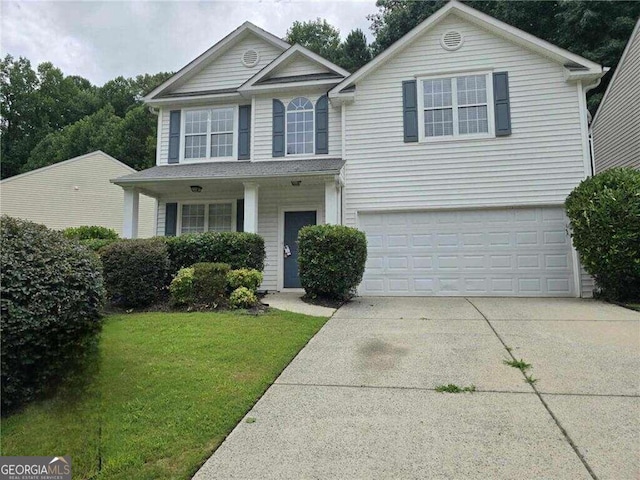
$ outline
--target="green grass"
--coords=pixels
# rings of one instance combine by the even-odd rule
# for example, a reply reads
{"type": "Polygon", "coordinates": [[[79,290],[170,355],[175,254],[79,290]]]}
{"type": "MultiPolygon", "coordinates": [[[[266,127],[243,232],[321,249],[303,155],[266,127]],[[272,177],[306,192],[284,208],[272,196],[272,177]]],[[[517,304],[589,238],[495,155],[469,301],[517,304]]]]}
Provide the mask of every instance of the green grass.
{"type": "Polygon", "coordinates": [[[461,387],[457,385],[453,384],[444,385],[436,386],[435,391],[442,393],[462,393],[467,392],[471,393],[476,391],[475,385],[465,386],[467,387],[461,387]]]}
{"type": "Polygon", "coordinates": [[[531,364],[526,363],[523,359],[519,360],[512,359],[514,360],[503,360],[504,364],[520,370],[524,372],[530,368],[531,368],[531,364]]]}
{"type": "Polygon", "coordinates": [[[24,410],[2,420],[1,455],[71,455],[74,478],[123,479],[160,479],[189,478],[221,442],[310,338],[320,329],[327,319],[272,310],[258,316],[235,313],[153,313],[111,316],[106,320],[100,344],[100,364],[91,380],[87,380],[83,388],[67,388],[54,398],[32,404],[24,410]]]}

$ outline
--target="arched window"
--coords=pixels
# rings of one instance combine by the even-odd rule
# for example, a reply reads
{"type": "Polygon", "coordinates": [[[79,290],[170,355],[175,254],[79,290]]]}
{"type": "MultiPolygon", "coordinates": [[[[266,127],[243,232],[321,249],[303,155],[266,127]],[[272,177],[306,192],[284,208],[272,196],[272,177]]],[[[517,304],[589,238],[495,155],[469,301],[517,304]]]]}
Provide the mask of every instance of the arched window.
{"type": "Polygon", "coordinates": [[[287,154],[310,154],[314,152],[314,108],[312,103],[307,98],[299,97],[292,100],[287,107],[287,120],[286,124],[287,132],[287,154]]]}

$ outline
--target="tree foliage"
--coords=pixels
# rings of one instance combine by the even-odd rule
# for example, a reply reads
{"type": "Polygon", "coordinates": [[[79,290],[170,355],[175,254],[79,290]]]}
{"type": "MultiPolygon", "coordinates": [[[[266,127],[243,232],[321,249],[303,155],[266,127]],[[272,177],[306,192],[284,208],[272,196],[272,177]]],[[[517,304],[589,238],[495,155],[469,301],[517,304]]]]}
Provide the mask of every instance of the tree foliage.
{"type": "Polygon", "coordinates": [[[318,19],[306,22],[295,21],[287,32],[285,39],[290,44],[299,44],[318,54],[326,59],[347,70],[353,72],[368,62],[371,58],[371,52],[364,34],[360,29],[353,29],[342,43],[340,39],[340,31],[325,20],[318,18],[318,19]]]}
{"type": "Polygon", "coordinates": [[[28,59],[21,57],[17,59],[7,54],[0,62],[0,96],[1,174],[3,178],[55,163],[99,149],[104,151],[136,169],[146,168],[154,164],[157,118],[142,105],[141,98],[150,89],[168,77],[168,73],[138,75],[134,78],[119,77],[100,87],[94,86],[87,79],[77,76],[65,76],[62,71],[48,62],[42,63],[34,69],[28,59]]]}
{"type": "MultiPolygon", "coordinates": [[[[529,0],[515,1],[473,1],[464,0],[474,8],[500,20],[593,61],[612,68],[599,87],[591,92],[589,98],[589,107],[593,114],[597,107],[640,14],[640,2],[603,0],[596,1],[582,0],[533,1],[529,0]]],[[[374,54],[379,54],[417,25],[447,3],[446,0],[427,0],[423,1],[401,0],[377,0],[378,13],[368,16],[375,36],[373,47],[374,54]]]]}

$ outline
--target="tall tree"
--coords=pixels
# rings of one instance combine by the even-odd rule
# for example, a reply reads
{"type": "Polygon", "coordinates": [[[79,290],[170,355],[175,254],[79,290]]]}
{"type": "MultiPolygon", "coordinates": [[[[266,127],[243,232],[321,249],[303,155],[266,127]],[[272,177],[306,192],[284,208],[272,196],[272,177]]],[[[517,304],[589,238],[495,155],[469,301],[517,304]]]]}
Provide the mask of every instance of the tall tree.
{"type": "Polygon", "coordinates": [[[359,29],[354,29],[349,33],[341,47],[341,57],[339,65],[349,71],[354,72],[370,61],[372,57],[371,51],[367,43],[366,35],[359,29]]]}
{"type": "MultiPolygon", "coordinates": [[[[640,2],[634,1],[591,0],[521,1],[474,1],[469,3],[472,7],[545,40],[591,60],[612,68],[599,87],[590,93],[589,104],[590,110],[594,112],[618,62],[627,41],[640,14],[640,2]]],[[[446,4],[446,0],[428,0],[419,2],[408,0],[377,0],[378,13],[368,16],[375,36],[374,53],[378,54],[440,8],[446,4]]]]}
{"type": "Polygon", "coordinates": [[[288,43],[293,44],[297,43],[303,46],[336,64],[341,61],[340,42],[340,34],[339,30],[331,25],[324,19],[316,18],[318,19],[306,22],[295,21],[287,31],[285,39],[288,43]]]}

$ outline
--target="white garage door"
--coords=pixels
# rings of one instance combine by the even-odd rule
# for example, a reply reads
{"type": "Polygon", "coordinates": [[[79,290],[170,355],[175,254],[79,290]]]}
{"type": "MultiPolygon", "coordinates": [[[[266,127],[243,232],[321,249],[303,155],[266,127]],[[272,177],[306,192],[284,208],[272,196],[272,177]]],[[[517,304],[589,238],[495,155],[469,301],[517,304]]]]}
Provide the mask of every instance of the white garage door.
{"type": "Polygon", "coordinates": [[[512,208],[514,209],[383,213],[358,213],[359,228],[366,232],[368,243],[368,259],[364,277],[359,289],[360,295],[406,295],[561,296],[573,296],[575,291],[570,240],[566,227],[567,221],[562,208],[512,208]]]}

